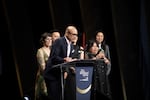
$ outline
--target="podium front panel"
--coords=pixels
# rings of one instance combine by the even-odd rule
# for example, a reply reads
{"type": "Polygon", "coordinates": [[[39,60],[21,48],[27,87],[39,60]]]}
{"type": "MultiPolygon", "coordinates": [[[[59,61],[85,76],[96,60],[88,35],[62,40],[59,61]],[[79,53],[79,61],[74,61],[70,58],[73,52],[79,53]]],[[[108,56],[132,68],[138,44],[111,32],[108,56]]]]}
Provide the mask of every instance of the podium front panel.
{"type": "Polygon", "coordinates": [[[92,81],[93,71],[93,66],[85,66],[87,67],[83,66],[76,66],[76,100],[90,100],[91,94],[92,81]]]}
{"type": "MultiPolygon", "coordinates": [[[[105,92],[106,88],[103,83],[107,82],[106,81],[106,67],[103,61],[101,60],[79,60],[81,61],[76,61],[64,64],[63,67],[67,68],[71,67],[75,67],[75,74],[71,74],[71,78],[68,77],[68,80],[70,81],[66,81],[65,83],[65,89],[73,90],[74,91],[66,92],[65,93],[65,97],[68,97],[66,98],[61,100],[94,100],[101,99],[95,95],[100,95],[99,94],[99,93],[105,96],[105,92]],[[71,88],[69,87],[73,85],[74,88],[71,88]],[[97,94],[97,90],[99,91],[98,94],[97,94]],[[73,96],[70,97],[70,95],[71,95],[73,96]],[[70,78],[71,80],[69,80],[70,78]],[[97,86],[98,84],[98,88],[97,86]],[[67,85],[66,83],[67,82],[67,85]],[[68,98],[69,96],[69,99],[68,98]]],[[[62,98],[64,94],[62,91],[62,98]]],[[[63,83],[63,81],[61,82],[63,83]]],[[[62,85],[63,88],[63,84],[62,85]]]]}

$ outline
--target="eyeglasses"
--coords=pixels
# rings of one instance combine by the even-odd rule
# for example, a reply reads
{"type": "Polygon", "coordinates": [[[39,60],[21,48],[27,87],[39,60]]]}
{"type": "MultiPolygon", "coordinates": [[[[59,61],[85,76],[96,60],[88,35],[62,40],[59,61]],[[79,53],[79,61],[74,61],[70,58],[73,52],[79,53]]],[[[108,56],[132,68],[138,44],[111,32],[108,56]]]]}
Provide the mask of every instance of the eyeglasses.
{"type": "Polygon", "coordinates": [[[78,36],[78,34],[72,34],[70,35],[77,36],[78,36]]]}
{"type": "Polygon", "coordinates": [[[74,33],[67,32],[70,34],[74,36],[78,36],[78,34],[74,33]]]}

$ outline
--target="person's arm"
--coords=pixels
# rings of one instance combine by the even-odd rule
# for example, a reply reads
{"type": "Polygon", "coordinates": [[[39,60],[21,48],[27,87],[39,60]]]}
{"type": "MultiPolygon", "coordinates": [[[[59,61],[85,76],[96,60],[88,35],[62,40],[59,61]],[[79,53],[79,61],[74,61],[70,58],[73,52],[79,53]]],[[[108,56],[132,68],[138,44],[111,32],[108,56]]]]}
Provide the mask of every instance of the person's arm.
{"type": "Polygon", "coordinates": [[[64,63],[64,59],[65,55],[64,57],[65,53],[64,55],[65,49],[64,51],[63,45],[65,45],[63,41],[59,40],[59,41],[56,40],[52,46],[51,51],[51,55],[50,56],[52,60],[53,65],[60,64],[60,63],[64,63]]]}
{"type": "Polygon", "coordinates": [[[107,73],[105,74],[109,75],[111,70],[111,60],[109,47],[110,46],[106,45],[105,55],[106,59],[105,57],[105,61],[107,64],[107,73]],[[108,60],[108,61],[107,62],[107,60],[108,60]]]}
{"type": "Polygon", "coordinates": [[[80,52],[81,50],[80,55],[80,59],[84,59],[84,55],[85,57],[84,53],[84,49],[81,45],[80,48],[80,52]]]}
{"type": "Polygon", "coordinates": [[[109,47],[110,46],[106,45],[105,56],[111,63],[111,61],[110,52],[109,47]]]}
{"type": "Polygon", "coordinates": [[[104,61],[106,64],[110,64],[110,56],[109,47],[107,45],[104,53],[104,51],[99,51],[97,55],[96,56],[97,59],[104,59],[104,61]]]}

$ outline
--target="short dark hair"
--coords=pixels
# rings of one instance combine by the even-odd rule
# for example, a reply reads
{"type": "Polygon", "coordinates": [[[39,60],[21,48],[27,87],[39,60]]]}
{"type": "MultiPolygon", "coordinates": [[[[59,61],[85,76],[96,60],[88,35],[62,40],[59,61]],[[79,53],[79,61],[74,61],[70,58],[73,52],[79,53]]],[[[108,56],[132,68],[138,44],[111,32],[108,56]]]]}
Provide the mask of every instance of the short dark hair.
{"type": "Polygon", "coordinates": [[[53,29],[48,32],[51,34],[54,32],[59,32],[61,37],[61,35],[62,35],[60,30],[58,29],[53,29]]]}
{"type": "Polygon", "coordinates": [[[86,46],[86,50],[88,53],[91,47],[92,47],[94,43],[96,43],[98,47],[98,44],[96,40],[95,39],[91,39],[87,41],[86,46]]]}
{"type": "Polygon", "coordinates": [[[99,29],[95,31],[95,38],[96,36],[99,32],[102,32],[104,34],[105,33],[103,29],[99,29]]]}
{"type": "Polygon", "coordinates": [[[44,41],[47,37],[51,37],[51,34],[47,32],[44,32],[42,35],[41,33],[40,44],[43,45],[44,41]]]}

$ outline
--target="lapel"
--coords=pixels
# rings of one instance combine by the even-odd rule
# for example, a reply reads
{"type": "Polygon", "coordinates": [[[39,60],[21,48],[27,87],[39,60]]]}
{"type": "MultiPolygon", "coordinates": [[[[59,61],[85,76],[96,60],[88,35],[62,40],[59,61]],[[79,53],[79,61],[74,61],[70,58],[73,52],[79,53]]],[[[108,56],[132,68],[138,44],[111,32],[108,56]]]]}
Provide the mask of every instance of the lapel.
{"type": "Polygon", "coordinates": [[[69,57],[72,57],[72,53],[74,52],[73,49],[74,51],[73,46],[71,43],[71,48],[69,57]]]}
{"type": "Polygon", "coordinates": [[[67,54],[67,42],[64,36],[63,38],[63,42],[62,43],[64,44],[63,47],[65,49],[64,52],[65,57],[67,54]]]}
{"type": "MultiPolygon", "coordinates": [[[[67,47],[68,45],[66,40],[64,36],[63,38],[64,42],[65,54],[67,57],[67,47]]],[[[73,46],[71,42],[70,48],[71,46],[69,57],[73,56],[72,55],[73,50],[73,46]]]]}

